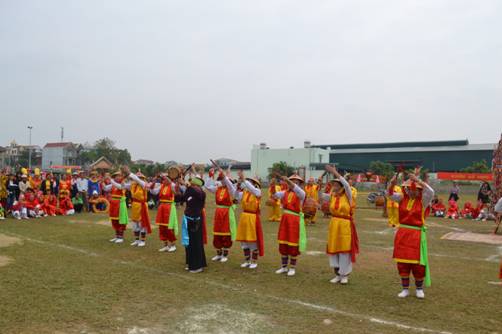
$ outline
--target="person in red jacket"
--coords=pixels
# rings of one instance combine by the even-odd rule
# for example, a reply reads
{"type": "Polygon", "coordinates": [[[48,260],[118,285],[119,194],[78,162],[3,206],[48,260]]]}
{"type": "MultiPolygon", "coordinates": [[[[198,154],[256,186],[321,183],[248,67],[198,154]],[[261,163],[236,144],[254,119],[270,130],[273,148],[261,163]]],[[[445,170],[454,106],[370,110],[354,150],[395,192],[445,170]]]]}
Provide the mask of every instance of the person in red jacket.
{"type": "Polygon", "coordinates": [[[461,210],[460,214],[461,218],[473,218],[473,209],[472,204],[471,202],[467,202],[464,204],[464,208],[461,210]]]}
{"type": "Polygon", "coordinates": [[[117,171],[112,174],[112,178],[108,177],[106,179],[106,184],[103,188],[105,193],[109,193],[109,201],[110,205],[109,210],[109,218],[115,233],[115,237],[109,240],[113,243],[120,244],[124,242],[124,233],[127,227],[128,220],[126,198],[125,191],[126,187],[123,183],[124,179],[121,171],[117,171]]]}
{"type": "Polygon", "coordinates": [[[159,200],[159,204],[155,221],[159,228],[159,238],[163,243],[163,247],[159,249],[159,252],[176,252],[176,247],[175,243],[177,239],[176,237],[178,233],[178,220],[175,202],[176,184],[169,178],[167,174],[163,173],[160,175],[161,183],[156,183],[152,189],[150,189],[150,193],[154,195],[158,195],[159,200]]]}
{"type": "Polygon", "coordinates": [[[459,217],[458,206],[457,202],[453,199],[450,199],[448,203],[450,205],[446,214],[446,218],[455,219],[456,219],[459,217]]]}
{"type": "Polygon", "coordinates": [[[432,213],[434,217],[443,217],[445,216],[446,208],[442,201],[442,199],[438,199],[436,203],[432,204],[431,209],[432,207],[432,213]]]}
{"type": "Polygon", "coordinates": [[[426,207],[429,205],[434,195],[434,190],[426,183],[421,180],[414,174],[410,174],[408,180],[402,185],[403,191],[401,194],[392,192],[397,179],[396,175],[392,178],[388,189],[388,193],[392,200],[399,202],[399,219],[400,225],[395,235],[393,257],[397,264],[398,271],[401,278],[402,290],[397,297],[404,298],[409,295],[410,275],[412,272],[415,279],[416,293],[416,298],[426,298],[423,289],[425,279],[425,286],[430,286],[430,276],[427,252],[427,241],[424,212],[426,207]]]}

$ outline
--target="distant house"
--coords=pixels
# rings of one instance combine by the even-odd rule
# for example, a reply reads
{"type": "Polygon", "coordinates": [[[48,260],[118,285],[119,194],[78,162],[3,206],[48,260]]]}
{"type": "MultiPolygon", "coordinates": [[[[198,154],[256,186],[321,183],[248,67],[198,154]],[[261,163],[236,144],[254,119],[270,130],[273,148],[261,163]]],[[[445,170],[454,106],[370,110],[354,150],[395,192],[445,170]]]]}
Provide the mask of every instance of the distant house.
{"type": "Polygon", "coordinates": [[[7,152],[6,148],[0,146],[0,168],[4,168],[6,165],[6,152],[7,152]]]}
{"type": "Polygon", "coordinates": [[[94,162],[89,166],[89,169],[94,170],[104,171],[108,171],[112,169],[113,167],[113,163],[110,162],[106,157],[102,156],[94,162]]]}
{"type": "Polygon", "coordinates": [[[40,166],[42,154],[42,150],[39,146],[35,145],[22,145],[18,144],[14,139],[9,145],[5,147],[3,153],[0,153],[0,166],[2,163],[2,157],[4,166],[15,166],[19,163],[27,164],[27,155],[31,149],[31,156],[32,166],[40,166]],[[21,161],[24,154],[25,156],[25,161],[21,161]]]}
{"type": "Polygon", "coordinates": [[[42,156],[42,169],[46,170],[51,168],[51,166],[72,166],[77,164],[78,156],[78,152],[77,145],[70,142],[61,142],[57,143],[48,143],[43,147],[42,156]]]}

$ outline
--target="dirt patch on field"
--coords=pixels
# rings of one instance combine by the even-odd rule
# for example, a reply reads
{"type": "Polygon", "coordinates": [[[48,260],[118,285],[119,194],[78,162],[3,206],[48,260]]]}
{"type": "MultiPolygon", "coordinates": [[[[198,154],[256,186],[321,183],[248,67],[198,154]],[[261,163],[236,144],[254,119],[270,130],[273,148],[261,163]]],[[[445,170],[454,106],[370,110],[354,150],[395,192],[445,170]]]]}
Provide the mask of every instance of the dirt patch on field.
{"type": "Polygon", "coordinates": [[[0,255],[0,267],[6,266],[6,265],[10,264],[13,260],[12,258],[5,256],[0,255]]]}
{"type": "Polygon", "coordinates": [[[392,257],[392,253],[390,251],[376,250],[371,251],[365,250],[363,254],[358,258],[358,263],[360,260],[360,265],[370,270],[375,269],[379,269],[393,263],[392,257]]]}
{"type": "Polygon", "coordinates": [[[3,247],[8,247],[17,244],[22,244],[22,243],[21,239],[15,237],[11,237],[3,234],[0,234],[0,248],[3,247]]]}
{"type": "Polygon", "coordinates": [[[264,316],[255,313],[236,310],[223,305],[214,304],[210,304],[197,308],[187,308],[184,313],[188,315],[183,320],[176,325],[176,329],[183,333],[207,333],[212,334],[253,333],[262,332],[265,328],[270,330],[271,325],[269,320],[264,316]]]}

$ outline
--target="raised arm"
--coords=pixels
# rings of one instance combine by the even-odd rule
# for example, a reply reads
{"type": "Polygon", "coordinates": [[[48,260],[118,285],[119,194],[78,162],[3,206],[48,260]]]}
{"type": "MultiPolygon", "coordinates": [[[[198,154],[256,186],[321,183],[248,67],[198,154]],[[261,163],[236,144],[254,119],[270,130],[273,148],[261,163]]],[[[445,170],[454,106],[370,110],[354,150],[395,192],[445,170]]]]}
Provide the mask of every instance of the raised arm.
{"type": "Polygon", "coordinates": [[[345,191],[345,193],[348,199],[350,204],[352,204],[352,191],[350,185],[342,175],[337,171],[336,167],[330,165],[326,165],[326,171],[331,173],[341,182],[343,187],[345,191]]]}
{"type": "Polygon", "coordinates": [[[261,197],[261,189],[257,187],[254,186],[250,181],[246,180],[244,181],[244,185],[247,189],[249,191],[253,194],[258,197],[261,197]]]}
{"type": "Polygon", "coordinates": [[[147,185],[145,181],[141,180],[138,176],[133,173],[130,173],[129,176],[129,178],[138,184],[143,188],[146,189],[147,187],[147,185]]]}
{"type": "Polygon", "coordinates": [[[205,183],[204,188],[210,192],[213,193],[215,193],[218,187],[217,181],[216,183],[212,178],[208,177],[205,179],[205,183]]]}
{"type": "Polygon", "coordinates": [[[153,195],[158,195],[160,193],[161,185],[160,183],[155,183],[154,187],[151,190],[150,188],[150,193],[153,195]]]}

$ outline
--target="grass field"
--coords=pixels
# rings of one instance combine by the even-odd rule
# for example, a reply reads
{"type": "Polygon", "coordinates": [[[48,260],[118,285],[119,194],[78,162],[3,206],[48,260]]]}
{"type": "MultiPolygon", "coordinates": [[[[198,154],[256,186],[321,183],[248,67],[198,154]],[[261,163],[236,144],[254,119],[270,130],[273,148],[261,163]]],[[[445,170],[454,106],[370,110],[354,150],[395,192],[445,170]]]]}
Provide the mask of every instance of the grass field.
{"type": "MultiPolygon", "coordinates": [[[[429,247],[433,286],[426,290],[426,300],[418,300],[414,296],[401,301],[396,296],[400,289],[400,281],[392,257],[393,230],[388,228],[379,211],[361,208],[357,212],[356,220],[361,244],[361,252],[348,286],[329,284],[332,274],[324,253],[328,220],[320,219],[317,226],[308,227],[308,252],[300,257],[296,277],[279,276],[274,273],[280,262],[276,241],[277,223],[263,222],[266,248],[257,270],[241,269],[242,256],[238,244],[234,245],[229,263],[211,263],[203,274],[191,274],[184,271],[184,251],[181,246],[175,254],[159,253],[160,243],[155,229],[143,250],[125,244],[115,245],[107,242],[113,235],[111,227],[106,225],[107,216],[91,214],[23,221],[8,220],[0,221],[0,265],[0,333],[314,333],[493,333],[502,332],[502,286],[488,283],[498,281],[499,247],[487,244],[442,240],[441,236],[454,230],[492,233],[493,222],[454,221],[441,219],[429,219],[429,247]]],[[[208,260],[214,255],[210,242],[205,249],[208,260]]],[[[211,202],[208,206],[208,217],[212,217],[214,206],[211,202]]],[[[362,193],[358,205],[366,206],[362,193]]],[[[126,237],[131,240],[131,230],[126,237]]]]}

